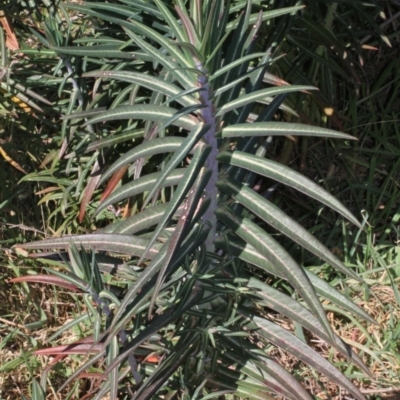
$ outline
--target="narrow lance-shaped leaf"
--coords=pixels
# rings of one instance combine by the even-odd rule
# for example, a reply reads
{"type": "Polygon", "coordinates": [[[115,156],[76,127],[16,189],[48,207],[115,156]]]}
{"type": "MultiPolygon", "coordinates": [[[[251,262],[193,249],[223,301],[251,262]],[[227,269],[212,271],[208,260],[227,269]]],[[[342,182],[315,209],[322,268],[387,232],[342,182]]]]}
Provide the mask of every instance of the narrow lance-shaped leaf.
{"type": "MultiPolygon", "coordinates": [[[[247,172],[245,169],[232,166],[229,166],[226,171],[227,174],[237,181],[244,183],[250,186],[252,186],[256,177],[256,174],[247,172]]],[[[256,121],[263,121],[268,122],[272,120],[275,114],[278,109],[282,104],[284,100],[287,96],[287,93],[282,95],[276,96],[272,102],[260,115],[256,116],[256,121]]],[[[260,140],[256,137],[252,138],[244,138],[240,140],[237,144],[236,149],[246,153],[254,154],[255,150],[255,145],[260,140]]],[[[262,147],[259,147],[260,151],[255,154],[264,158],[267,152],[268,147],[272,141],[272,137],[268,137],[263,144],[262,147]]]]}
{"type": "Polygon", "coordinates": [[[327,66],[330,70],[335,72],[339,74],[346,79],[351,82],[352,79],[349,73],[345,70],[339,67],[332,59],[328,59],[316,53],[314,49],[310,48],[308,43],[304,43],[300,40],[296,40],[294,35],[287,35],[287,40],[293,47],[297,47],[302,54],[307,55],[312,59],[323,65],[327,66]]]}
{"type": "Polygon", "coordinates": [[[1,82],[1,87],[11,93],[13,93],[16,91],[20,91],[17,93],[15,93],[18,97],[22,96],[25,98],[22,93],[23,93],[29,96],[50,106],[54,104],[45,98],[23,85],[19,83],[18,83],[10,77],[8,77],[6,83],[5,81],[1,82]]]}
{"type": "MultiPolygon", "coordinates": [[[[228,235],[228,238],[222,237],[217,238],[215,241],[216,246],[232,254],[237,255],[240,259],[257,267],[273,275],[283,279],[286,279],[281,270],[277,268],[253,247],[232,235],[228,235]]],[[[311,272],[306,269],[305,271],[318,295],[323,297],[346,310],[351,314],[357,315],[360,318],[364,319],[373,324],[378,324],[375,320],[370,317],[365,311],[339,292],[328,283],[311,272]]]]}
{"type": "Polygon", "coordinates": [[[340,352],[347,357],[369,376],[371,376],[371,373],[361,359],[337,336],[335,336],[335,340],[333,344],[330,339],[326,334],[319,321],[305,308],[295,300],[289,296],[267,285],[255,278],[251,277],[248,283],[248,287],[255,290],[254,295],[261,299],[261,304],[262,304],[299,323],[305,328],[317,336],[333,346],[340,352]]]}
{"type": "MultiPolygon", "coordinates": [[[[173,125],[174,121],[180,118],[180,116],[185,115],[190,115],[191,113],[195,113],[199,111],[201,109],[205,107],[204,105],[200,104],[196,105],[182,108],[172,116],[166,120],[163,124],[158,124],[160,125],[156,127],[152,133],[152,135],[156,136],[157,135],[161,132],[163,131],[171,125],[173,125]]],[[[201,124],[200,120],[197,124],[201,124]]]]}
{"type": "MultiPolygon", "coordinates": [[[[92,151],[101,149],[107,147],[111,147],[117,144],[134,139],[138,138],[142,138],[145,130],[137,130],[131,131],[120,133],[121,134],[112,135],[99,139],[90,143],[83,149],[82,148],[82,152],[87,153],[92,151]]],[[[74,157],[80,151],[73,151],[65,156],[64,158],[68,159],[74,157]]]]}
{"type": "MultiPolygon", "coordinates": [[[[163,123],[180,111],[167,106],[145,105],[133,105],[131,106],[121,106],[103,113],[90,119],[84,126],[101,122],[111,121],[115,120],[134,119],[153,121],[163,123]]],[[[196,126],[199,122],[195,117],[184,115],[173,121],[172,125],[174,125],[187,130],[190,130],[196,126]]]]}
{"type": "MultiPolygon", "coordinates": [[[[158,43],[163,48],[168,50],[171,56],[178,60],[181,65],[188,67],[192,66],[179,51],[170,44],[167,38],[166,38],[161,34],[147,25],[143,24],[136,19],[132,18],[129,22],[124,19],[112,17],[113,13],[121,13],[122,9],[120,4],[117,6],[113,4],[101,3],[79,5],[68,3],[68,8],[83,12],[92,16],[115,23],[121,26],[132,33],[135,32],[158,43]],[[107,14],[97,12],[96,10],[102,10],[102,9],[108,12],[107,14]],[[90,9],[93,7],[95,10],[90,9]]],[[[127,9],[127,16],[133,17],[132,10],[127,9]]],[[[162,18],[160,13],[157,9],[155,12],[162,18]]]]}
{"type": "Polygon", "coordinates": [[[88,343],[81,341],[77,341],[77,342],[66,345],[55,346],[48,348],[37,350],[33,353],[36,355],[45,355],[50,356],[57,355],[62,354],[60,355],[77,354],[98,354],[98,352],[104,350],[104,345],[101,343],[94,343],[92,338],[92,341],[88,343]]]}
{"type": "MultiPolygon", "coordinates": [[[[163,171],[150,174],[142,177],[128,184],[124,185],[116,190],[103,202],[99,205],[95,213],[96,216],[105,208],[112,204],[118,203],[120,201],[138,194],[144,193],[150,191],[161,175],[163,171]]],[[[162,187],[172,186],[177,185],[182,178],[185,172],[186,168],[180,168],[172,172],[165,180],[162,187]]]]}
{"type": "Polygon", "coordinates": [[[89,284],[73,273],[67,272],[67,273],[56,270],[49,270],[49,268],[44,268],[48,271],[53,275],[55,275],[52,277],[58,279],[58,281],[64,281],[67,285],[68,283],[74,286],[83,292],[88,293],[92,293],[92,290],[90,284],[89,284]]]}
{"type": "Polygon", "coordinates": [[[337,257],[336,257],[320,242],[304,228],[276,206],[248,187],[239,184],[231,179],[227,178],[219,181],[218,186],[222,191],[231,195],[244,206],[266,222],[312,253],[329,263],[337,269],[362,283],[362,279],[350,269],[344,266],[337,257]]]}
{"type": "MultiPolygon", "coordinates": [[[[303,5],[299,5],[301,6],[286,7],[280,8],[276,10],[266,11],[263,12],[262,20],[265,21],[271,19],[276,18],[280,16],[288,14],[292,14],[300,10],[306,6],[303,5]]],[[[257,20],[259,15],[257,14],[251,14],[249,18],[248,23],[249,25],[254,24],[257,20]]],[[[238,24],[239,19],[236,20],[231,22],[227,24],[227,29],[231,29],[231,26],[236,27],[238,24]]],[[[232,7],[233,8],[229,10],[230,13],[234,12],[235,9],[232,7]]]]}
{"type": "Polygon", "coordinates": [[[126,346],[126,350],[117,357],[110,366],[106,369],[104,373],[107,374],[111,369],[115,368],[135,350],[141,344],[152,335],[178,318],[186,311],[194,305],[200,300],[203,292],[196,289],[191,297],[182,308],[179,313],[175,313],[176,307],[170,308],[165,311],[163,315],[157,315],[149,324],[144,330],[140,331],[134,339],[126,346]]]}
{"type": "MultiPolygon", "coordinates": [[[[68,249],[72,242],[78,247],[82,246],[84,248],[90,250],[106,251],[125,254],[140,257],[148,244],[148,240],[141,238],[128,235],[110,234],[88,234],[84,235],[66,236],[60,238],[48,239],[38,242],[33,242],[20,244],[16,247],[29,250],[38,249],[68,249]]],[[[148,257],[151,258],[155,256],[158,252],[159,245],[154,245],[148,253],[148,257]]]]}
{"type": "MultiPolygon", "coordinates": [[[[239,76],[239,78],[233,80],[224,85],[217,88],[213,94],[215,98],[217,98],[228,90],[236,86],[241,82],[252,77],[254,74],[254,70],[252,70],[248,72],[239,76]]],[[[257,66],[257,69],[266,67],[269,63],[268,61],[267,63],[263,64],[257,66]]]]}
{"type": "Polygon", "coordinates": [[[225,207],[220,207],[216,212],[219,219],[220,219],[240,237],[251,245],[263,255],[269,259],[275,267],[280,269],[287,280],[299,293],[306,303],[315,314],[323,326],[328,336],[334,341],[334,334],[329,322],[326,317],[325,312],[307,276],[304,271],[285,250],[284,248],[262,229],[246,218],[241,218],[233,214],[230,210],[225,207]]]}
{"type": "Polygon", "coordinates": [[[60,386],[59,391],[63,390],[69,383],[73,381],[83,372],[98,361],[100,361],[104,356],[106,351],[104,350],[103,350],[85,362],[71,374],[65,382],[60,386]]]}
{"type": "Polygon", "coordinates": [[[189,166],[186,170],[169,204],[169,206],[154,232],[148,244],[148,250],[155,242],[162,230],[171,218],[181,203],[193,184],[197,177],[197,175],[203,166],[210,152],[210,146],[204,146],[197,148],[189,166]]]}
{"type": "MultiPolygon", "coordinates": [[[[119,4],[117,5],[113,3],[103,3],[99,2],[87,3],[74,8],[77,5],[74,3],[67,3],[66,7],[68,8],[75,9],[87,14],[91,11],[91,7],[96,10],[107,11],[110,15],[115,14],[120,15],[126,17],[132,17],[133,11],[138,12],[143,12],[149,14],[153,17],[162,18],[162,14],[158,11],[156,7],[143,1],[138,1],[134,2],[134,8],[132,8],[133,2],[125,1],[120,1],[129,5],[127,6],[119,4]]],[[[113,18],[112,20],[118,23],[119,19],[113,18]]],[[[100,18],[104,14],[96,13],[100,18]]],[[[124,20],[122,19],[119,21],[124,22],[124,20]]]]}
{"type": "Polygon", "coordinates": [[[99,181],[101,177],[101,175],[100,174],[96,175],[95,173],[100,170],[100,166],[98,161],[96,161],[92,169],[92,175],[95,174],[93,175],[95,176],[90,176],[87,184],[84,190],[82,197],[78,219],[81,224],[83,220],[86,213],[86,208],[90,201],[99,181]]]}
{"type": "MultiPolygon", "coordinates": [[[[109,340],[119,332],[132,318],[136,311],[135,308],[127,311],[128,307],[135,299],[148,282],[153,278],[160,268],[162,261],[166,253],[167,247],[162,247],[157,256],[153,259],[152,263],[145,268],[135,282],[129,288],[116,313],[108,330],[108,340],[106,339],[105,343],[107,346],[109,340]]],[[[208,234],[209,229],[200,225],[191,231],[181,248],[181,250],[176,258],[172,263],[174,267],[181,265],[183,259],[203,242],[208,234]]],[[[159,329],[159,325],[170,319],[172,311],[169,311],[156,322],[153,320],[154,324],[145,329],[130,345],[137,346],[150,335],[153,333],[153,329],[159,329]]],[[[133,346],[117,358],[122,360],[128,356],[133,346]]]]}
{"type": "MultiPolygon", "coordinates": [[[[160,289],[164,281],[166,272],[172,260],[179,249],[185,236],[188,232],[188,228],[190,227],[192,220],[200,199],[203,193],[204,188],[207,184],[211,173],[202,167],[198,174],[196,172],[196,165],[190,172],[188,167],[188,174],[193,175],[197,178],[195,183],[189,192],[186,202],[170,240],[165,245],[168,249],[155,284],[149,308],[149,319],[160,289]]],[[[202,165],[201,158],[198,162],[200,166],[202,165]]],[[[195,163],[195,156],[192,162],[195,163]]],[[[174,197],[171,201],[171,204],[174,200],[174,197]]],[[[168,209],[166,211],[167,214],[168,209]]]]}
{"type": "Polygon", "coordinates": [[[157,391],[173,374],[194,352],[196,347],[196,343],[198,340],[198,333],[193,334],[188,332],[188,333],[182,335],[176,344],[175,348],[159,367],[155,369],[148,379],[138,390],[132,400],[141,400],[154,398],[157,391]]]}
{"type": "Polygon", "coordinates": [[[284,393],[288,398],[296,400],[311,400],[310,394],[303,388],[299,382],[278,363],[266,357],[261,357],[241,346],[232,338],[228,336],[224,338],[229,344],[234,344],[236,352],[228,351],[224,352],[223,356],[227,357],[231,363],[237,364],[237,370],[248,375],[260,383],[273,389],[277,386],[283,389],[284,393]]]}
{"type": "Polygon", "coordinates": [[[240,371],[236,371],[232,368],[228,368],[223,366],[219,366],[217,371],[215,371],[215,376],[218,380],[219,384],[216,386],[219,388],[231,388],[230,392],[241,399],[262,400],[274,400],[269,396],[270,392],[280,395],[289,400],[294,400],[288,390],[272,378],[266,379],[262,384],[240,371]]]}
{"type": "Polygon", "coordinates": [[[126,59],[131,60],[135,59],[133,52],[129,51],[124,51],[118,50],[118,46],[114,44],[100,44],[102,45],[82,46],[81,47],[75,46],[67,46],[63,47],[51,46],[50,48],[57,53],[65,54],[69,55],[86,57],[101,58],[111,58],[126,59]]]}
{"type": "MultiPolygon", "coordinates": [[[[316,90],[316,87],[308,86],[294,85],[292,86],[288,86],[278,87],[263,89],[251,92],[245,95],[239,97],[225,104],[217,111],[216,116],[219,116],[232,110],[236,109],[265,98],[286,93],[304,90],[316,90]]],[[[243,127],[243,124],[236,125],[232,125],[232,127],[239,126],[243,127]]],[[[226,134],[225,128],[223,131],[223,135],[226,134]]],[[[253,125],[257,123],[251,124],[253,125]]]]}
{"type": "MultiPolygon", "coordinates": [[[[266,65],[270,60],[271,53],[268,50],[266,54],[259,62],[259,66],[264,65],[263,67],[257,69],[255,73],[250,77],[246,84],[244,96],[248,96],[245,93],[249,94],[258,92],[260,94],[259,90],[264,90],[261,89],[262,85],[262,80],[263,74],[267,67],[266,65]]],[[[230,114],[230,117],[227,124],[235,124],[245,122],[247,122],[254,107],[254,101],[249,101],[248,97],[243,106],[238,109],[234,105],[235,112],[230,114]]],[[[250,47],[254,46],[256,32],[259,28],[258,24],[253,27],[248,40],[250,40],[250,47]]],[[[268,95],[266,98],[262,97],[260,101],[268,101],[270,98],[272,103],[273,98],[268,95]]],[[[241,93],[239,89],[238,96],[239,98],[241,93]]],[[[232,107],[232,100],[231,102],[230,102],[232,107]]],[[[255,140],[256,138],[252,139],[255,140]]]]}
{"type": "Polygon", "coordinates": [[[102,176],[99,185],[100,185],[113,174],[125,165],[134,163],[138,159],[155,155],[165,153],[173,152],[181,146],[184,141],[184,138],[176,137],[164,137],[162,138],[155,138],[150,141],[145,142],[136,146],[131,150],[119,157],[117,161],[112,164],[102,176]]]}
{"type": "Polygon", "coordinates": [[[209,125],[204,124],[200,123],[197,127],[192,130],[184,140],[176,151],[163,170],[160,177],[154,186],[150,191],[144,203],[143,207],[145,207],[153,197],[163,184],[168,175],[174,170],[189,153],[189,152],[193,152],[194,147],[199,144],[200,148],[202,144],[198,143],[209,129],[209,125]]]}
{"type": "MultiPolygon", "coordinates": [[[[122,234],[131,235],[141,231],[149,228],[154,225],[157,225],[164,214],[167,207],[168,207],[168,203],[164,203],[149,207],[133,216],[126,219],[118,221],[96,231],[96,232],[100,233],[109,233],[113,232],[122,234]]],[[[180,216],[184,207],[185,207],[185,202],[175,211],[175,216],[180,216]]]]}
{"type": "Polygon", "coordinates": [[[32,400],[44,400],[46,399],[46,395],[43,389],[43,388],[36,379],[33,379],[31,386],[32,396],[32,400]]]}
{"type": "Polygon", "coordinates": [[[290,393],[297,395],[304,399],[309,398],[309,394],[302,386],[287,370],[274,360],[260,354],[256,345],[247,343],[244,345],[237,339],[228,335],[221,335],[223,340],[228,346],[233,348],[233,351],[237,354],[236,358],[236,362],[242,363],[247,360],[251,362],[250,367],[252,369],[261,370],[271,376],[276,378],[278,382],[282,382],[282,384],[285,388],[289,389],[290,393]]]}
{"type": "Polygon", "coordinates": [[[307,344],[302,341],[292,334],[281,327],[259,316],[244,308],[240,308],[239,311],[249,321],[248,325],[249,329],[255,330],[257,334],[266,338],[280,348],[289,352],[301,360],[327,376],[339,385],[346,389],[350,393],[358,400],[366,400],[357,387],[330,363],[315,351],[307,344]]]}
{"type": "Polygon", "coordinates": [[[179,0],[178,1],[178,5],[175,5],[175,9],[181,20],[182,26],[182,27],[186,33],[188,39],[189,39],[187,43],[192,45],[193,47],[197,48],[201,45],[199,40],[197,31],[191,20],[185,10],[183,6],[182,9],[179,5],[179,0]]]}
{"type": "MultiPolygon", "coordinates": [[[[257,367],[255,367],[248,361],[245,366],[238,363],[237,358],[224,354],[220,356],[223,361],[232,363],[234,363],[227,368],[219,367],[218,374],[224,377],[224,375],[233,379],[244,388],[246,388],[274,393],[284,397],[286,399],[291,400],[310,399],[310,397],[302,397],[302,392],[299,393],[290,391],[288,387],[289,385],[287,381],[283,384],[266,372],[257,367]]],[[[292,376],[290,380],[296,380],[292,376]]]]}
{"type": "Polygon", "coordinates": [[[226,65],[225,65],[213,73],[209,78],[209,82],[211,82],[219,76],[222,75],[232,69],[246,62],[255,58],[259,58],[263,57],[267,54],[263,52],[258,52],[260,53],[252,53],[243,57],[240,58],[226,65]]]}
{"type": "MultiPolygon", "coordinates": [[[[129,167],[129,165],[125,165],[120,168],[120,169],[116,170],[109,181],[100,198],[100,202],[104,201],[114,190],[122,179],[129,167]]],[[[101,174],[96,184],[97,187],[99,181],[101,177],[101,174]]]]}
{"type": "MultiPolygon", "coordinates": [[[[3,81],[4,82],[0,82],[0,88],[1,92],[10,93],[11,95],[11,100],[17,105],[22,108],[25,112],[30,113],[32,113],[32,109],[34,109],[42,113],[45,111],[40,107],[28,97],[21,92],[20,92],[16,90],[5,82],[3,81]]],[[[25,89],[24,92],[25,92],[29,89],[25,89]]]]}
{"type": "MultiPolygon", "coordinates": [[[[117,399],[118,393],[118,370],[117,368],[110,371],[107,382],[110,386],[110,398],[113,399],[117,399]]],[[[107,348],[107,365],[110,365],[115,358],[118,354],[118,337],[114,336],[107,348]]]]}
{"type": "Polygon", "coordinates": [[[181,96],[182,90],[174,84],[157,78],[147,74],[130,71],[91,71],[83,74],[83,77],[91,77],[113,79],[131,83],[135,83],[150,90],[161,93],[169,97],[174,97],[178,103],[185,107],[198,105],[200,102],[191,96],[181,96]]]}
{"type": "Polygon", "coordinates": [[[187,40],[187,37],[179,22],[176,18],[176,16],[172,14],[166,5],[162,0],[154,0],[154,2],[157,6],[159,10],[163,15],[171,30],[174,33],[177,40],[183,42],[187,40]]]}
{"type": "Polygon", "coordinates": [[[355,138],[347,134],[325,128],[297,123],[279,122],[272,122],[266,123],[261,122],[249,123],[232,125],[222,129],[220,136],[222,138],[242,137],[267,136],[300,136],[323,137],[337,139],[356,140],[355,138]]]}
{"type": "Polygon", "coordinates": [[[241,399],[243,398],[247,399],[256,400],[275,400],[265,391],[244,387],[240,381],[230,381],[224,378],[222,381],[220,376],[213,375],[207,379],[207,383],[211,386],[225,389],[217,392],[211,393],[201,398],[205,400],[215,399],[215,395],[222,394],[220,395],[232,394],[236,396],[241,399]]]}
{"type": "Polygon", "coordinates": [[[275,180],[293,188],[315,199],[341,214],[355,225],[361,228],[360,224],[354,216],[333,196],[325,190],[303,175],[283,165],[276,162],[251,155],[239,151],[235,151],[231,153],[227,152],[223,152],[218,155],[218,161],[243,168],[261,175],[275,180]]]}
{"type": "Polygon", "coordinates": [[[79,291],[80,289],[75,284],[68,281],[63,277],[57,276],[38,274],[34,275],[22,276],[9,280],[10,283],[31,282],[54,285],[62,287],[74,291],[79,291]]]}
{"type": "Polygon", "coordinates": [[[375,325],[379,325],[379,323],[375,320],[367,313],[360,307],[347,297],[343,295],[337,290],[324,280],[320,278],[316,275],[310,271],[306,271],[309,278],[313,285],[316,289],[319,294],[324,297],[328,300],[342,308],[346,310],[351,314],[353,314],[375,325]]]}
{"type": "Polygon", "coordinates": [[[194,80],[190,76],[187,67],[184,71],[180,66],[180,65],[172,61],[170,57],[165,57],[165,54],[148,43],[137,35],[127,29],[126,32],[146,54],[159,63],[164,66],[164,67],[168,72],[169,70],[176,80],[180,84],[186,89],[193,88],[194,84],[194,80]]]}
{"type": "Polygon", "coordinates": [[[76,317],[71,321],[62,325],[60,329],[59,329],[49,337],[46,340],[47,343],[50,343],[54,341],[54,340],[65,332],[67,332],[75,326],[79,324],[84,322],[88,317],[88,314],[84,313],[76,317]]]}

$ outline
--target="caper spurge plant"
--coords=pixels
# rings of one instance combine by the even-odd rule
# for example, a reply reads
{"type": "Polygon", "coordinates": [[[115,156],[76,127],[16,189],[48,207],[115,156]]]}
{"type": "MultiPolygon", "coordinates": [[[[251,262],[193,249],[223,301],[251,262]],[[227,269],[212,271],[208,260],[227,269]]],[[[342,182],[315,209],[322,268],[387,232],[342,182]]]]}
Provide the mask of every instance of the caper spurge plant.
{"type": "Polygon", "coordinates": [[[281,121],[274,117],[281,112],[297,114],[283,102],[291,92],[318,90],[312,86],[287,85],[267,71],[279,56],[279,44],[302,5],[269,10],[270,2],[256,1],[191,0],[161,1],[122,0],[118,2],[69,3],[65,9],[103,22],[105,28],[70,47],[51,47],[58,53],[86,60],[85,83],[93,88],[93,96],[106,92],[117,82],[120,90],[107,110],[93,104],[87,112],[84,107],[66,117],[83,140],[65,156],[77,160],[86,154],[96,156],[96,162],[84,192],[80,217],[84,218],[89,199],[101,195],[94,217],[113,205],[122,205],[124,217],[89,234],[60,237],[22,245],[23,249],[68,250],[61,255],[68,272],[53,271],[55,284],[74,286],[87,294],[88,314],[94,322],[91,357],[68,379],[74,379],[99,360],[104,360],[104,378],[92,396],[97,400],[109,392],[112,398],[152,399],[156,398],[207,399],[229,394],[238,398],[267,399],[277,393],[289,399],[312,399],[310,395],[292,375],[268,354],[271,346],[282,348],[340,385],[358,399],[363,399],[362,394],[343,374],[306,343],[274,322],[272,315],[280,314],[329,344],[368,374],[363,362],[333,331],[320,301],[320,296],[359,318],[374,322],[364,311],[324,281],[297,263],[272,232],[278,232],[348,276],[358,280],[356,273],[346,267],[310,233],[269,200],[265,190],[275,182],[292,187],[335,211],[359,227],[357,219],[329,193],[298,172],[268,158],[268,145],[275,136],[311,136],[352,140],[348,135],[319,127],[281,121]],[[288,281],[297,296],[291,296],[265,284],[270,276],[288,281]],[[261,34],[263,24],[277,24],[276,33],[265,39],[261,34]],[[114,274],[114,286],[104,285],[104,275],[114,274]],[[159,358],[157,367],[147,361],[155,355],[159,358]],[[119,154],[108,164],[108,154],[119,154]]]}

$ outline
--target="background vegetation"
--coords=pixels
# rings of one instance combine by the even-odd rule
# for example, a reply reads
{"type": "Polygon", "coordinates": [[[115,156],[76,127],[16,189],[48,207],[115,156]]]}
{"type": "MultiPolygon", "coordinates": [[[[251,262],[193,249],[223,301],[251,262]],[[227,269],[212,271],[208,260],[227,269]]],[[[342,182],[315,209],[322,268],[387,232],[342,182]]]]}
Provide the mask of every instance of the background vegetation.
{"type": "MultiPolygon", "coordinates": [[[[256,51],[264,51],[276,37],[284,37],[276,50],[277,59],[268,70],[269,84],[278,85],[285,83],[317,86],[320,90],[309,95],[294,93],[285,98],[286,110],[276,112],[276,119],[330,128],[353,135],[357,141],[310,138],[274,138],[267,149],[270,158],[301,172],[336,196],[362,223],[363,229],[355,227],[293,189],[261,180],[261,192],[269,189],[274,204],[306,228],[367,284],[362,284],[344,275],[283,237],[278,238],[299,263],[318,275],[365,310],[379,325],[360,320],[326,301],[324,306],[333,330],[354,348],[373,375],[369,377],[320,340],[309,336],[298,323],[272,310],[266,311],[270,320],[294,333],[336,366],[370,399],[395,398],[400,387],[400,311],[399,184],[400,180],[399,83],[399,28],[400,6],[396,1],[374,2],[342,1],[338,2],[311,2],[293,18],[261,23],[256,51]]],[[[81,118],[97,116],[94,112],[129,102],[144,103],[149,95],[119,80],[104,81],[94,89],[81,75],[98,70],[143,69],[139,61],[121,60],[121,53],[101,56],[62,52],[66,46],[86,45],[89,38],[104,36],[103,40],[88,42],[100,52],[109,51],[127,40],[120,26],[82,12],[76,7],[64,8],[49,2],[10,1],[0,7],[1,82],[0,121],[0,247],[0,297],[0,397],[6,399],[40,398],[42,387],[46,388],[48,398],[81,398],[96,387],[103,365],[95,365],[79,380],[71,382],[59,393],[55,392],[88,358],[87,354],[71,354],[49,368],[56,351],[43,355],[33,354],[38,349],[71,343],[87,336],[93,329],[92,321],[85,319],[74,325],[67,325],[92,306],[81,293],[56,286],[9,282],[15,278],[32,274],[45,274],[45,266],[61,267],[60,260],[45,264],[11,249],[15,245],[54,236],[88,233],[118,220],[122,214],[132,214],[141,207],[142,198],[116,209],[111,206],[94,215],[105,187],[94,192],[90,203],[86,204],[86,193],[97,158],[78,153],[87,143],[87,137],[74,121],[63,116],[83,111],[90,112],[81,118]],[[106,36],[113,39],[112,46],[107,48],[106,36]]],[[[281,348],[267,345],[266,352],[292,373],[315,398],[349,398],[339,387],[281,348]]],[[[129,140],[112,147],[104,157],[113,161],[132,148],[136,128],[129,119],[122,124],[102,124],[96,132],[98,138],[127,132],[129,140]]],[[[169,346],[167,328],[163,339],[148,346],[142,355],[148,376],[161,361],[162,348],[169,346]]],[[[262,276],[269,286],[299,299],[289,285],[277,276],[262,276]]],[[[75,260],[70,260],[73,269],[94,265],[76,249],[75,260]]],[[[273,9],[298,5],[294,2],[270,2],[273,9]]],[[[160,159],[143,165],[145,173],[153,171],[160,159]]],[[[267,105],[258,103],[252,111],[261,114],[267,105]]],[[[121,275],[121,287],[132,278],[121,275]]],[[[248,394],[237,392],[234,396],[248,398],[248,394]]],[[[206,398],[205,392],[198,391],[197,398],[206,398]]],[[[182,390],[179,398],[191,398],[182,390]]],[[[175,378],[183,380],[186,372],[175,378]]]]}

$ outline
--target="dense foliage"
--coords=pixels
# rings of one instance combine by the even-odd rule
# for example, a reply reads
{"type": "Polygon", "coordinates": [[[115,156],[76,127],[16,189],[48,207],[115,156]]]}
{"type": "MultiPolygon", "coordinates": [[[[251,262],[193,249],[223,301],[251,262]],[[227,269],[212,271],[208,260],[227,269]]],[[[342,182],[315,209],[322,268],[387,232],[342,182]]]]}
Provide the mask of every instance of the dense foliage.
{"type": "MultiPolygon", "coordinates": [[[[358,78],[353,64],[343,55],[347,50],[329,32],[336,6],[330,5],[323,25],[311,24],[310,15],[319,9],[305,11],[302,5],[283,7],[276,3],[207,1],[147,2],[126,0],[118,2],[72,3],[48,8],[48,15],[39,21],[42,29],[30,29],[39,44],[35,49],[23,49],[24,53],[49,66],[49,74],[31,75],[28,81],[31,86],[58,87],[58,98],[47,99],[30,88],[23,104],[41,111],[36,102],[51,105],[52,114],[40,118],[42,126],[51,126],[60,149],[50,152],[42,165],[48,168],[25,175],[21,182],[46,182],[41,203],[46,204],[57,235],[64,233],[72,234],[18,245],[15,251],[40,250],[47,252],[29,254],[44,263],[52,276],[38,275],[13,279],[53,284],[83,293],[86,309],[56,335],[90,320],[90,337],[60,349],[39,350],[37,354],[79,353],[90,355],[63,385],[81,376],[84,371],[103,364],[101,378],[89,394],[99,400],[108,392],[112,398],[214,398],[224,395],[263,400],[277,393],[290,399],[311,399],[309,392],[269,354],[271,346],[282,349],[328,377],[358,399],[364,398],[356,386],[311,346],[310,338],[318,337],[344,356],[366,375],[371,374],[359,356],[334,332],[320,298],[360,319],[376,323],[363,309],[296,260],[287,248],[293,244],[332,266],[338,274],[363,283],[357,272],[349,268],[306,229],[272,201],[277,185],[289,187],[330,209],[362,230],[357,218],[330,193],[305,176],[271,157],[271,149],[296,141],[299,136],[342,140],[349,146],[355,137],[311,124],[334,106],[330,91],[316,92],[317,76],[329,76],[345,67],[354,86],[358,78]],[[304,30],[324,40],[316,45],[309,78],[302,72],[305,68],[290,68],[305,62],[304,30]],[[280,314],[295,326],[296,334],[282,327],[275,319],[280,314]],[[279,291],[273,283],[281,280],[286,282],[279,291]],[[76,17],[82,22],[77,26],[71,21],[76,17]]],[[[47,377],[34,387],[36,399],[44,398],[47,377]]]]}

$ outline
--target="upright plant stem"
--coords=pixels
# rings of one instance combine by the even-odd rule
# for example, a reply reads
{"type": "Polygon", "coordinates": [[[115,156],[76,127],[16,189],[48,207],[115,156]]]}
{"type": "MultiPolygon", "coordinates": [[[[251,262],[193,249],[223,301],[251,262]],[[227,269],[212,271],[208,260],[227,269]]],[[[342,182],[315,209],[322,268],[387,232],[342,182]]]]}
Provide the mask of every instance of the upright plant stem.
{"type": "Polygon", "coordinates": [[[218,190],[216,185],[218,178],[218,163],[217,159],[218,151],[218,147],[216,135],[216,124],[211,97],[210,87],[205,70],[199,68],[202,73],[198,78],[198,82],[203,90],[201,92],[201,103],[207,107],[201,108],[201,114],[205,123],[209,125],[210,127],[204,137],[207,144],[211,147],[211,151],[206,162],[206,167],[212,171],[211,176],[205,188],[206,194],[211,200],[210,205],[205,213],[202,217],[203,221],[207,221],[212,225],[206,241],[206,247],[207,251],[214,252],[214,246],[213,242],[215,238],[216,230],[216,221],[217,223],[215,212],[217,205],[217,196],[218,190]]]}

